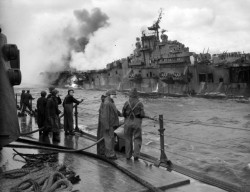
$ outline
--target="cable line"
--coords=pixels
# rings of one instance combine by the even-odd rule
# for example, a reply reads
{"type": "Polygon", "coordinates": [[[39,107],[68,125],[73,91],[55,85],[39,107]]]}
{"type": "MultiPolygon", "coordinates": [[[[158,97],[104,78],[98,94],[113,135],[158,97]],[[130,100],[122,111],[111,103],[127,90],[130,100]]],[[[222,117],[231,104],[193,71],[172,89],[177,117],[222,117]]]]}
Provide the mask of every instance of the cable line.
{"type": "MultiPolygon", "coordinates": [[[[194,143],[205,145],[207,145],[218,148],[227,149],[231,149],[228,147],[224,147],[220,146],[207,143],[205,143],[197,141],[187,139],[183,138],[181,138],[173,136],[168,135],[164,135],[165,138],[171,138],[179,140],[181,140],[194,143]]],[[[151,132],[144,131],[144,132],[152,135],[157,135],[151,132]]]]}
{"type": "Polygon", "coordinates": [[[249,131],[250,133],[250,129],[238,128],[226,126],[223,126],[208,124],[200,122],[198,122],[190,121],[191,122],[179,121],[175,120],[163,119],[170,122],[174,122],[186,124],[194,124],[206,126],[216,127],[229,129],[238,130],[249,131]]]}

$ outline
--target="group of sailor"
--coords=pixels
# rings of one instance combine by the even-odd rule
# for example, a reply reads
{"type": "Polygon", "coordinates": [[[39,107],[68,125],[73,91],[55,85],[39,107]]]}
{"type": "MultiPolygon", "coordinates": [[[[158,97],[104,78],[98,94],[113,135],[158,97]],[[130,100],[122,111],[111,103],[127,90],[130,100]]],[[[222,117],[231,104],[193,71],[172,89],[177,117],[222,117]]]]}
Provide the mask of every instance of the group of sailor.
{"type": "MultiPolygon", "coordinates": [[[[105,94],[101,96],[101,102],[99,110],[97,137],[98,140],[104,138],[102,141],[97,144],[97,154],[113,160],[117,159],[115,151],[115,140],[114,131],[123,124],[119,124],[119,117],[124,117],[124,127],[125,147],[126,159],[129,160],[134,156],[134,160],[138,160],[142,144],[142,118],[151,118],[147,116],[146,117],[143,104],[138,97],[138,93],[136,88],[132,88],[129,94],[129,98],[124,105],[121,112],[117,109],[114,101],[116,97],[116,91],[113,89],[107,90],[105,94]]],[[[63,103],[59,95],[59,91],[53,87],[49,89],[49,94],[46,98],[46,91],[41,91],[41,97],[37,101],[37,122],[38,126],[41,130],[39,133],[47,136],[49,132],[52,132],[54,142],[60,142],[60,118],[59,116],[61,112],[57,106],[63,103]]],[[[65,135],[74,135],[75,133],[73,127],[73,103],[80,104],[83,100],[78,100],[74,98],[74,90],[70,89],[63,102],[64,113],[64,127],[65,135]]],[[[28,104],[22,100],[24,107],[28,104]]]]}
{"type": "Polygon", "coordinates": [[[68,94],[65,96],[63,103],[59,95],[59,91],[53,87],[50,87],[49,90],[50,94],[46,97],[47,94],[45,90],[41,92],[41,96],[37,101],[37,122],[38,126],[40,130],[43,130],[38,133],[45,135],[43,136],[47,136],[49,132],[52,132],[53,137],[53,141],[60,142],[60,118],[59,116],[61,113],[58,106],[62,103],[64,110],[63,117],[64,115],[64,127],[65,135],[74,135],[73,126],[73,103],[79,104],[84,100],[78,101],[78,100],[74,98],[74,90],[72,89],[68,90],[68,94]]]}

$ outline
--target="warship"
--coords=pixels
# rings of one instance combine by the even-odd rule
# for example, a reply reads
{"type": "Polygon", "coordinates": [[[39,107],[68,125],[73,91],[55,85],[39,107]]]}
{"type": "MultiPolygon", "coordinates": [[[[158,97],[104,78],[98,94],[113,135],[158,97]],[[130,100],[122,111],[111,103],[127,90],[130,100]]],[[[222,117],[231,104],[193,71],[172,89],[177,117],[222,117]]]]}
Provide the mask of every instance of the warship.
{"type": "MultiPolygon", "coordinates": [[[[61,143],[53,143],[50,134],[47,139],[38,135],[39,130],[35,125],[35,118],[31,116],[27,125],[26,117],[17,117],[17,102],[14,91],[13,86],[21,84],[21,77],[19,51],[16,45],[7,43],[7,37],[0,31],[0,104],[1,108],[0,115],[0,191],[107,191],[154,191],[158,192],[165,191],[213,191],[217,192],[224,191],[249,191],[248,186],[241,187],[224,182],[185,168],[173,163],[171,169],[167,163],[168,160],[164,151],[164,132],[162,115],[159,119],[160,123],[161,153],[160,159],[144,153],[140,155],[140,161],[126,161],[123,153],[119,149],[124,143],[121,132],[116,133],[116,141],[118,160],[112,161],[100,156],[96,155],[96,150],[92,147],[98,143],[95,136],[85,133],[72,137],[66,137],[61,130],[61,143]],[[65,164],[59,167],[50,166],[52,162],[65,164]],[[10,148],[14,149],[15,156],[10,148]],[[75,170],[70,172],[69,167],[75,170]],[[20,156],[21,160],[15,157],[20,156]]],[[[142,45],[138,39],[137,47],[133,56],[107,65],[107,69],[83,72],[75,71],[66,71],[59,73],[55,83],[68,83],[80,85],[87,89],[119,86],[119,90],[125,90],[132,86],[138,87],[141,91],[150,92],[164,92],[166,86],[169,93],[174,90],[167,87],[169,85],[179,86],[183,91],[188,82],[192,82],[192,62],[188,60],[192,56],[187,47],[175,41],[160,42],[158,38],[159,20],[150,29],[156,34],[142,37],[142,45]],[[175,50],[168,53],[168,57],[164,54],[158,55],[159,51],[154,51],[155,46],[163,50],[171,47],[175,50]],[[173,59],[179,67],[166,67],[174,64],[173,59]],[[178,69],[170,73],[168,69],[178,69]],[[123,66],[127,62],[127,68],[123,66]]],[[[226,57],[240,57],[236,55],[218,55],[218,66],[228,63],[226,57]]],[[[201,59],[201,65],[210,65],[206,54],[196,57],[201,59]]],[[[239,70],[234,73],[245,73],[243,80],[249,71],[239,70]]],[[[245,67],[245,61],[239,60],[241,68],[245,67]]],[[[77,109],[75,113],[76,118],[75,122],[77,127],[77,109]]],[[[162,39],[168,39],[162,33],[162,39]]]]}
{"type": "Polygon", "coordinates": [[[105,69],[96,70],[80,71],[73,69],[68,69],[64,71],[52,72],[43,72],[39,74],[45,82],[59,86],[77,86],[86,89],[103,89],[114,88],[121,91],[127,90],[135,86],[139,91],[147,93],[155,92],[164,94],[181,95],[219,96],[223,97],[230,96],[250,96],[250,54],[238,52],[225,52],[218,54],[212,54],[204,51],[198,54],[190,51],[188,47],[176,40],[169,40],[165,29],[160,29],[160,22],[162,18],[162,12],[160,12],[158,19],[152,26],[148,27],[148,31],[143,30],[141,38],[136,38],[135,48],[130,56],[117,60],[106,65],[105,69]]]}

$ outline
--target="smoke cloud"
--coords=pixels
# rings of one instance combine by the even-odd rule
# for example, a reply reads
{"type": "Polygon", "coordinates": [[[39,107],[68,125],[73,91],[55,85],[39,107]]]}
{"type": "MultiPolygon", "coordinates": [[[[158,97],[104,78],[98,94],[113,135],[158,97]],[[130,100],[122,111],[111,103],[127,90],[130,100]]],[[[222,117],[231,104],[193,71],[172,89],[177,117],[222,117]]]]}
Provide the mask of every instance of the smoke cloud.
{"type": "MultiPolygon", "coordinates": [[[[83,55],[85,53],[85,49],[90,40],[91,37],[93,37],[95,32],[104,27],[108,27],[109,25],[108,21],[109,17],[98,8],[93,8],[90,13],[89,11],[85,9],[79,10],[74,10],[73,15],[74,13],[75,21],[76,22],[74,27],[70,25],[63,29],[63,39],[66,39],[65,43],[67,43],[67,49],[68,47],[67,53],[62,55],[62,64],[63,64],[60,69],[61,70],[65,70],[78,69],[83,67],[77,67],[82,65],[87,64],[77,60],[77,54],[83,55]],[[75,61],[79,62],[77,66],[72,63],[75,61]]],[[[54,63],[51,65],[55,65],[59,65],[54,63]]]]}
{"type": "Polygon", "coordinates": [[[74,11],[74,15],[76,18],[78,23],[77,24],[77,33],[78,31],[80,37],[69,37],[69,38],[68,42],[71,50],[69,51],[81,52],[85,52],[86,45],[89,43],[89,38],[91,38],[97,30],[103,27],[106,27],[110,24],[107,22],[109,18],[108,17],[104,12],[103,14],[99,8],[94,8],[90,13],[87,9],[80,10],[76,10],[74,11]]]}

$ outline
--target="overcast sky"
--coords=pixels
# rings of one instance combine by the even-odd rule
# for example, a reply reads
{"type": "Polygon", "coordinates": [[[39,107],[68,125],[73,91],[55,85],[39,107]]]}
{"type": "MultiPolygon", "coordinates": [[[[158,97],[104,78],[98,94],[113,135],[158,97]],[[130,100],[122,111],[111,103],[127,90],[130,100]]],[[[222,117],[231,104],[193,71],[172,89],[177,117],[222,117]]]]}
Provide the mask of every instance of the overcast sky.
{"type": "Polygon", "coordinates": [[[207,1],[197,0],[108,0],[0,0],[0,25],[3,31],[8,37],[8,42],[17,44],[21,52],[21,62],[24,81],[28,81],[32,77],[42,71],[47,70],[58,70],[62,68],[67,64],[81,70],[105,68],[106,64],[113,61],[130,55],[133,51],[136,37],[140,37],[142,29],[153,24],[157,19],[161,7],[164,13],[160,26],[168,31],[167,34],[170,40],[177,40],[189,47],[191,51],[198,53],[209,49],[209,53],[217,53],[225,51],[239,51],[250,52],[250,0],[211,0],[207,1]],[[79,43],[83,45],[83,49],[79,48],[79,43]]]}

